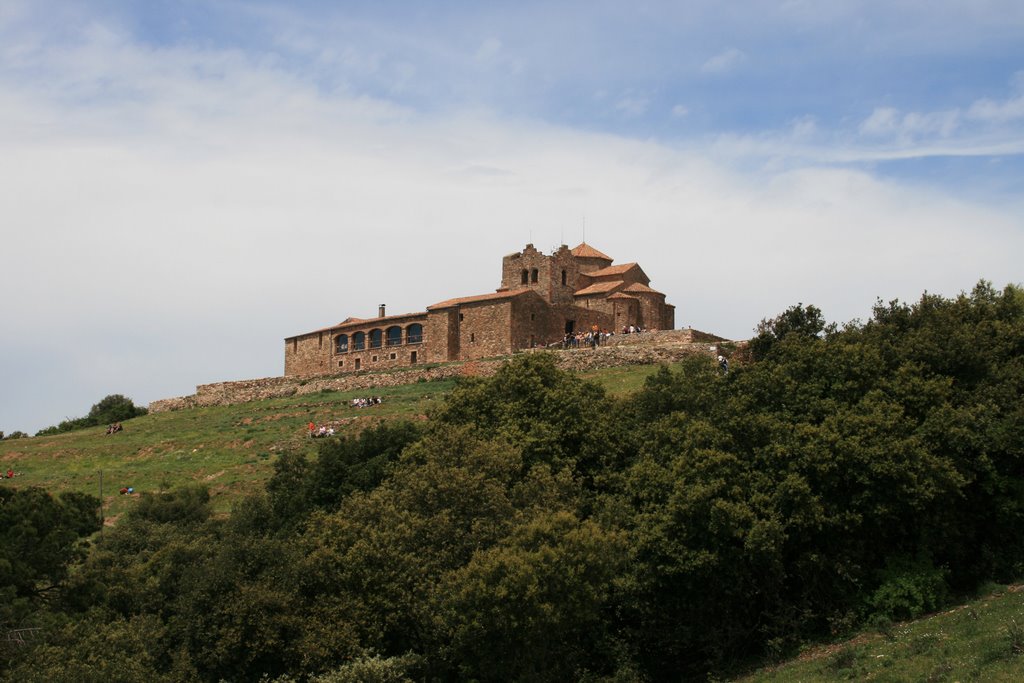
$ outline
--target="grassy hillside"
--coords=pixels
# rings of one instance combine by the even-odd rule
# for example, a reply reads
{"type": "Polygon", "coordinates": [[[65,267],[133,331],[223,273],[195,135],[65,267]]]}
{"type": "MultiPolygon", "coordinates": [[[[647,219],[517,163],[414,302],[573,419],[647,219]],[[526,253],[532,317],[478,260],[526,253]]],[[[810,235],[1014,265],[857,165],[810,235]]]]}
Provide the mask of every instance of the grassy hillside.
{"type": "MultiPolygon", "coordinates": [[[[340,434],[359,430],[377,421],[396,418],[423,419],[430,406],[441,398],[456,384],[452,379],[379,389],[333,392],[148,415],[125,422],[124,432],[107,436],[103,426],[52,436],[0,441],[0,470],[14,469],[18,476],[11,483],[17,486],[41,486],[54,491],[74,490],[98,495],[102,469],[104,509],[108,522],[115,520],[133,498],[117,494],[121,487],[133,487],[136,492],[166,490],[183,483],[203,483],[209,486],[217,511],[229,511],[232,502],[246,493],[260,488],[271,473],[274,456],[287,450],[300,450],[315,455],[317,441],[307,438],[307,423],[332,424],[340,434]],[[382,405],[360,409],[350,407],[351,398],[373,394],[384,398],[382,405]]],[[[628,366],[597,371],[586,376],[602,384],[611,394],[622,394],[637,390],[657,366],[628,366]]]]}
{"type": "Polygon", "coordinates": [[[1024,680],[1024,584],[1008,587],[997,587],[994,592],[967,604],[912,622],[881,626],[876,632],[867,632],[846,642],[824,647],[811,648],[794,660],[739,679],[743,683],[809,683],[846,680],[887,682],[920,681],[925,682],[956,681],[1015,682],[1024,680]]]}

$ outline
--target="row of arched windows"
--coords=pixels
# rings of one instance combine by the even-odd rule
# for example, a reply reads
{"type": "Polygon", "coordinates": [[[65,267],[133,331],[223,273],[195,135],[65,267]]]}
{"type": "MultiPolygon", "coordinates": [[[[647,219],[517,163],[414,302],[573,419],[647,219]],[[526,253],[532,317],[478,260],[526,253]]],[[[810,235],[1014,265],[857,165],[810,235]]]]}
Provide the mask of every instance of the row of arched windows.
{"type": "MultiPolygon", "coordinates": [[[[403,345],[403,329],[399,326],[391,326],[382,331],[381,329],[374,329],[367,333],[361,331],[353,333],[350,338],[348,334],[340,334],[335,339],[335,347],[336,353],[345,353],[350,350],[357,351],[381,348],[382,344],[389,347],[403,345]]],[[[423,342],[423,324],[415,323],[405,327],[405,344],[417,344],[423,342]]]]}

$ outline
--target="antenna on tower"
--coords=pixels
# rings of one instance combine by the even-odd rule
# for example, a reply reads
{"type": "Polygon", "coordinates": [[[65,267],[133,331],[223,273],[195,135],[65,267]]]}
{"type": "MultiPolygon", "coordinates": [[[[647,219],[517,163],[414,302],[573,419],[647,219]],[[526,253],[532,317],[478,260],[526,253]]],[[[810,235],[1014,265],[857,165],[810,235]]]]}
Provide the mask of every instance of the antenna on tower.
{"type": "Polygon", "coordinates": [[[586,234],[585,236],[586,228],[586,221],[585,214],[583,214],[582,220],[583,240],[582,238],[583,243],[586,243],[586,234]]]}

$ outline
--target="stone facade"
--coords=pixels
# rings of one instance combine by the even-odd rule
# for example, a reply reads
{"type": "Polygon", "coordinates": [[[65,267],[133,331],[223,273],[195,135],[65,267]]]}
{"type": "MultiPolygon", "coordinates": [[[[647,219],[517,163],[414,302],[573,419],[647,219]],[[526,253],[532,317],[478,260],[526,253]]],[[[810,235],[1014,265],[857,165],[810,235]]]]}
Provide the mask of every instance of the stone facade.
{"type": "Polygon", "coordinates": [[[665,295],[649,287],[650,280],[636,262],[613,266],[613,259],[584,243],[571,250],[565,244],[548,256],[529,244],[521,251],[503,257],[501,286],[493,293],[451,299],[428,306],[424,312],[387,317],[382,304],[375,319],[348,318],[338,324],[285,339],[285,376],[311,376],[408,367],[426,363],[492,358],[520,350],[544,346],[560,340],[564,334],[590,330],[595,326],[603,330],[618,331],[631,325],[651,330],[665,330],[674,328],[674,306],[665,303],[665,295]]]}
{"type": "MultiPolygon", "coordinates": [[[[351,391],[359,389],[381,388],[449,378],[492,375],[509,359],[505,358],[446,363],[427,367],[408,367],[387,371],[341,374],[308,378],[288,376],[198,385],[194,395],[159,400],[149,404],[149,412],[154,413],[217,405],[228,405],[296,395],[316,394],[322,391],[351,391]]],[[[691,355],[704,355],[711,359],[720,351],[717,344],[726,340],[714,335],[690,329],[613,336],[606,344],[595,349],[587,348],[552,351],[560,368],[576,372],[628,365],[642,365],[674,362],[691,355]]],[[[526,352],[549,352],[536,349],[526,352]]]]}

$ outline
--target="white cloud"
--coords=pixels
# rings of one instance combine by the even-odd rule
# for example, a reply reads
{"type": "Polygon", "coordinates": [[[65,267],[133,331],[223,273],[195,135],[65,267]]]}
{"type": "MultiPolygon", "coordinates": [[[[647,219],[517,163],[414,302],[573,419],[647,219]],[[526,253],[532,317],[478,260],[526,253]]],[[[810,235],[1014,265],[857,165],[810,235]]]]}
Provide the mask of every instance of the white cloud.
{"type": "Polygon", "coordinates": [[[952,110],[922,113],[918,112],[910,112],[903,114],[896,109],[889,107],[878,107],[859,125],[860,134],[874,137],[895,136],[905,140],[922,136],[937,136],[945,138],[953,134],[960,122],[961,116],[959,110],[952,110]]]}
{"type": "Polygon", "coordinates": [[[746,61],[747,57],[744,52],[736,48],[731,48],[712,57],[703,63],[700,69],[702,73],[709,74],[723,74],[734,70],[746,61]]]}
{"type": "Polygon", "coordinates": [[[807,115],[794,120],[791,125],[791,133],[794,139],[806,139],[811,138],[817,134],[818,130],[817,120],[812,116],[807,115]]]}
{"type": "MultiPolygon", "coordinates": [[[[269,57],[213,48],[140,46],[122,32],[96,27],[88,37],[62,49],[23,42],[16,46],[31,78],[0,71],[0,232],[5,256],[0,291],[8,292],[0,334],[0,376],[20,378],[0,399],[1,430],[35,429],[81,413],[106,393],[123,392],[142,402],[191,391],[195,383],[281,373],[283,337],[339,321],[349,315],[372,315],[381,301],[394,313],[414,311],[441,299],[493,290],[502,256],[531,240],[542,248],[581,240],[581,216],[587,215],[587,240],[621,261],[637,260],[678,308],[677,321],[737,338],[749,334],[756,321],[798,301],[813,302],[839,321],[865,314],[876,296],[914,298],[923,290],[952,294],[984,276],[1002,283],[1020,275],[1016,255],[1024,250],[1017,207],[978,205],[937,192],[882,181],[864,172],[817,167],[822,163],[913,153],[918,150],[833,145],[814,118],[799,118],[776,137],[724,138],[675,146],[472,112],[434,117],[338,87],[322,87],[312,76],[269,57]],[[49,412],[28,414],[14,401],[44,376],[49,412]],[[770,170],[758,161],[774,155],[788,160],[770,170]]],[[[956,133],[956,118],[902,113],[872,113],[862,130],[888,136],[956,133]]],[[[651,105],[647,97],[615,88],[605,100],[626,116],[641,116],[651,105]]],[[[331,57],[371,64],[375,58],[341,52],[331,57]]],[[[501,45],[479,46],[497,57],[501,45]]]]}
{"type": "Polygon", "coordinates": [[[628,95],[619,99],[615,104],[615,109],[621,113],[629,117],[637,117],[643,115],[648,110],[649,102],[648,98],[636,96],[628,95]]]}
{"type": "Polygon", "coordinates": [[[484,40],[474,55],[474,59],[480,63],[487,63],[492,61],[502,51],[502,42],[496,38],[491,37],[484,40]]]}
{"type": "Polygon", "coordinates": [[[997,102],[989,99],[982,99],[973,103],[967,113],[968,118],[987,122],[1004,123],[1024,118],[1024,94],[1001,102],[997,102]]]}
{"type": "Polygon", "coordinates": [[[689,113],[689,108],[682,104],[678,104],[672,107],[671,112],[672,116],[676,118],[681,118],[687,116],[689,113]]]}

